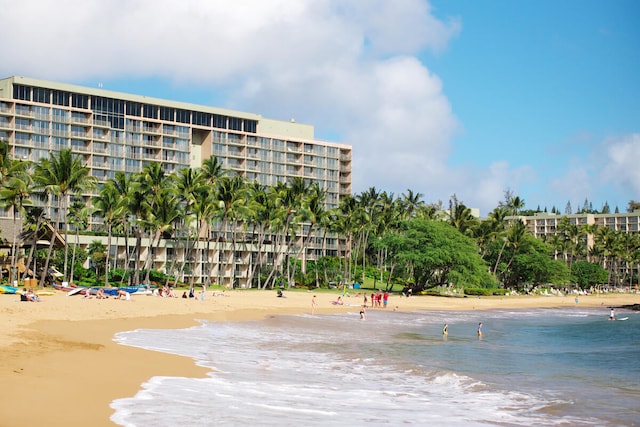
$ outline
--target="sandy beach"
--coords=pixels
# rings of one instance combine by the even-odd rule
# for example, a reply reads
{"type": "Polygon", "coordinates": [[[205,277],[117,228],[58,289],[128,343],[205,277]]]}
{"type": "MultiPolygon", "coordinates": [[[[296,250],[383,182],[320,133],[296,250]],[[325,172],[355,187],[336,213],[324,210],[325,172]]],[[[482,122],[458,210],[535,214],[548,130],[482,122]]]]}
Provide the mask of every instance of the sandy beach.
{"type": "MultiPolygon", "coordinates": [[[[103,299],[85,299],[79,295],[70,297],[61,292],[42,297],[40,303],[20,302],[18,295],[0,295],[0,344],[2,355],[0,366],[4,394],[0,402],[1,425],[6,427],[54,425],[77,426],[91,425],[95,426],[114,425],[109,419],[113,411],[109,405],[114,399],[132,396],[139,390],[141,384],[154,376],[179,376],[198,377],[206,375],[207,370],[195,365],[191,359],[123,346],[113,342],[114,333],[142,328],[171,329],[196,325],[198,319],[217,321],[259,320],[269,315],[311,313],[311,296],[316,294],[318,315],[358,310],[363,297],[354,295],[346,297],[342,306],[331,304],[338,295],[312,292],[285,292],[286,298],[277,298],[274,291],[240,291],[208,292],[204,301],[179,298],[162,298],[151,296],[132,296],[130,300],[103,299]]],[[[576,304],[573,296],[522,296],[467,298],[452,298],[416,296],[409,298],[392,295],[387,310],[471,310],[572,307],[576,304]]],[[[604,316],[608,315],[607,307],[640,303],[640,294],[607,294],[580,296],[579,305],[587,307],[602,307],[604,316]]]]}

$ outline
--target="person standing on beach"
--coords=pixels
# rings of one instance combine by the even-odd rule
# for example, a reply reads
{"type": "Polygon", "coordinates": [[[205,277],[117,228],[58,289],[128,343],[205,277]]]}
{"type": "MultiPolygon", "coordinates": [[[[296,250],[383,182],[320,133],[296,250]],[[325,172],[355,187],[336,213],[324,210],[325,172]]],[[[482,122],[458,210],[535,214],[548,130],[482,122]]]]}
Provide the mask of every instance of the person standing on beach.
{"type": "Polygon", "coordinates": [[[383,304],[384,308],[387,308],[388,304],[389,294],[386,290],[383,295],[383,304]]]}
{"type": "Polygon", "coordinates": [[[314,295],[313,295],[311,303],[312,309],[312,315],[315,314],[315,311],[317,304],[316,296],[314,295]]]}

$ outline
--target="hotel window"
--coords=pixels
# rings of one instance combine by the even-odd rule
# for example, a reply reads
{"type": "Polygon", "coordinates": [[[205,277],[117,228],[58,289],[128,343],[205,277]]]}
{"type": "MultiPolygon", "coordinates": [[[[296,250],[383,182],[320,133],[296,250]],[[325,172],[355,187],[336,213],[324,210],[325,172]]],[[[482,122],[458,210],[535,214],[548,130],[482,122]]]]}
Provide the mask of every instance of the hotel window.
{"type": "Polygon", "coordinates": [[[224,129],[228,128],[227,127],[226,122],[227,124],[227,117],[225,116],[214,114],[213,117],[213,127],[224,129]]]}
{"type": "Polygon", "coordinates": [[[225,142],[226,140],[226,133],[219,132],[217,131],[213,131],[212,134],[212,141],[215,142],[225,142]]]}
{"type": "Polygon", "coordinates": [[[49,128],[49,122],[47,121],[34,120],[32,123],[35,132],[43,134],[48,134],[49,128]]]}
{"type": "Polygon", "coordinates": [[[176,110],[176,121],[182,123],[190,123],[190,112],[185,110],[178,110],[180,109],[176,110]]]}
{"type": "Polygon", "coordinates": [[[145,118],[149,118],[156,119],[158,118],[158,107],[152,105],[144,104],[143,114],[145,118]]]}
{"type": "Polygon", "coordinates": [[[68,141],[66,138],[54,137],[53,136],[52,141],[54,150],[59,150],[64,148],[68,148],[68,141]]]}
{"type": "Polygon", "coordinates": [[[87,109],[89,104],[88,95],[76,94],[75,93],[71,95],[71,103],[72,107],[76,108],[87,109]]]}
{"type": "Polygon", "coordinates": [[[193,112],[193,124],[197,125],[210,127],[211,125],[211,114],[207,113],[199,112],[193,112]]]}
{"type": "Polygon", "coordinates": [[[49,154],[48,150],[34,150],[36,149],[32,150],[32,161],[37,162],[41,160],[41,159],[45,159],[49,158],[49,154]]]}
{"type": "Polygon", "coordinates": [[[175,111],[173,108],[165,107],[160,107],[160,118],[161,120],[170,121],[174,121],[175,111]]]}
{"type": "Polygon", "coordinates": [[[13,90],[14,88],[14,93],[13,95],[14,99],[22,100],[31,101],[31,88],[27,86],[21,85],[14,85],[13,90]]]}
{"type": "Polygon", "coordinates": [[[17,144],[24,145],[28,145],[29,143],[29,134],[16,132],[18,133],[15,134],[15,140],[17,144]]]}
{"type": "Polygon", "coordinates": [[[250,133],[256,133],[257,131],[257,121],[253,120],[244,120],[244,131],[250,133]]]}
{"type": "Polygon", "coordinates": [[[32,109],[33,112],[35,117],[40,119],[49,120],[50,109],[47,105],[47,107],[39,106],[33,106],[32,109]]]}
{"type": "Polygon", "coordinates": [[[15,158],[25,160],[29,158],[30,154],[30,149],[28,148],[19,147],[15,147],[15,158]]]}
{"type": "Polygon", "coordinates": [[[43,103],[47,103],[47,105],[50,101],[50,91],[49,89],[41,88],[33,88],[33,100],[34,102],[43,103]]]}
{"type": "Polygon", "coordinates": [[[29,119],[21,118],[17,118],[15,121],[15,125],[16,129],[27,130],[31,130],[31,120],[29,119]]]}
{"type": "Polygon", "coordinates": [[[69,106],[69,96],[70,96],[69,92],[61,91],[57,90],[53,90],[52,93],[52,102],[54,105],[69,106]]]}
{"type": "MultiPolygon", "coordinates": [[[[124,114],[124,101],[117,100],[109,98],[99,97],[92,97],[92,110],[120,115],[124,114]]],[[[83,101],[78,100],[79,103],[83,101]]]]}
{"type": "Polygon", "coordinates": [[[139,103],[130,101],[126,103],[126,114],[128,115],[140,117],[141,115],[142,105],[139,103]]]}
{"type": "Polygon", "coordinates": [[[232,130],[236,130],[241,131],[242,129],[242,119],[233,117],[230,117],[229,120],[229,129],[232,130]]]}
{"type": "Polygon", "coordinates": [[[280,152],[272,152],[272,160],[277,163],[283,163],[284,161],[284,153],[280,152]]]}
{"type": "Polygon", "coordinates": [[[187,164],[189,161],[188,153],[178,152],[176,152],[175,158],[177,162],[181,163],[182,164],[187,164]]]}
{"type": "Polygon", "coordinates": [[[31,111],[30,106],[17,104],[15,108],[16,114],[17,115],[27,116],[31,116],[31,111]]]}
{"type": "Polygon", "coordinates": [[[217,155],[226,155],[226,145],[222,144],[215,143],[213,144],[212,145],[212,152],[217,155]]]}

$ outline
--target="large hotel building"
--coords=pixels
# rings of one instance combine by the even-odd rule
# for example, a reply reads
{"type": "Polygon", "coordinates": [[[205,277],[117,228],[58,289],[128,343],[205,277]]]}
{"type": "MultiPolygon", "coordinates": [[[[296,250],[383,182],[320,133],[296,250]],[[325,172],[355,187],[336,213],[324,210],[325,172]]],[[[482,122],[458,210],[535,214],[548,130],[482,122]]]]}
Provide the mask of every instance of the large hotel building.
{"type": "MultiPolygon", "coordinates": [[[[152,162],[161,163],[167,175],[187,167],[198,168],[205,159],[214,156],[221,161],[224,169],[238,173],[251,182],[255,181],[268,186],[287,182],[294,177],[301,177],[310,182],[318,183],[326,193],[326,208],[337,207],[341,197],[351,194],[351,146],[315,140],[313,126],[289,121],[273,120],[254,114],[92,88],[14,76],[0,80],[0,138],[9,142],[12,157],[36,162],[62,149],[71,149],[90,170],[90,174],[102,182],[114,177],[116,172],[136,173],[152,162]]],[[[241,281],[253,254],[248,250],[236,254],[238,271],[224,273],[227,278],[234,277],[238,285],[247,285],[241,281]]],[[[180,256],[167,242],[154,256],[156,269],[164,270],[171,257],[180,256]]],[[[329,242],[329,253],[338,254],[338,239],[329,242]]],[[[58,213],[52,206],[47,217],[55,221],[58,213]]],[[[82,243],[86,245],[97,236],[83,236],[82,243]]],[[[125,245],[121,237],[118,252],[122,252],[125,245]]]]}

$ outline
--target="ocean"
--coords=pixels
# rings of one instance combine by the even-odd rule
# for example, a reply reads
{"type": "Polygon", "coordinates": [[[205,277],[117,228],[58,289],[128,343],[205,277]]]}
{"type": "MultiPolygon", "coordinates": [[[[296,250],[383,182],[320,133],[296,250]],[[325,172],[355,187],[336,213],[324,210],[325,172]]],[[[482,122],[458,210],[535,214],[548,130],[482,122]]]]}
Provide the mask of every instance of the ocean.
{"type": "Polygon", "coordinates": [[[574,307],[560,309],[504,310],[460,312],[442,311],[405,312],[388,309],[369,310],[365,320],[361,320],[355,306],[353,314],[272,316],[260,322],[201,322],[200,326],[179,330],[138,330],[116,334],[117,343],[191,357],[197,364],[211,368],[208,378],[156,377],[143,384],[135,396],[115,400],[111,405],[115,412],[111,420],[122,426],[368,426],[373,425],[466,426],[640,426],[640,313],[618,310],[618,321],[608,321],[609,309],[574,307]],[[483,323],[481,339],[476,334],[479,321],[483,323]],[[442,326],[448,323],[448,337],[442,336],[442,326]]]}

